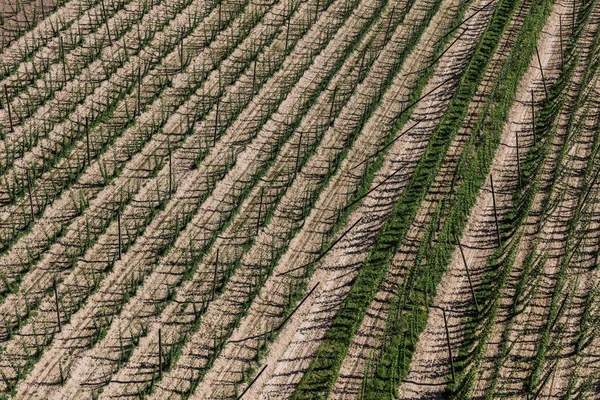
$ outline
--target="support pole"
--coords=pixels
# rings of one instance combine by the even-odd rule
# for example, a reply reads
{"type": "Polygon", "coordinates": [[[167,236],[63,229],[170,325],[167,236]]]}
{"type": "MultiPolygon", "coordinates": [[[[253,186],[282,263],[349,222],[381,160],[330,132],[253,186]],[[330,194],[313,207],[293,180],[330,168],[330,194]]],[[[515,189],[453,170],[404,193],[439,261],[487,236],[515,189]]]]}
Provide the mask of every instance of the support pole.
{"type": "Polygon", "coordinates": [[[109,42],[113,45],[113,43],[110,31],[108,20],[108,15],[106,11],[105,4],[104,0],[101,0],[101,4],[106,26],[108,38],[109,38],[109,42]]]}
{"type": "Polygon", "coordinates": [[[31,219],[32,223],[35,219],[34,209],[32,197],[31,186],[31,180],[28,169],[26,172],[27,187],[30,206],[31,219]]]}
{"type": "Polygon", "coordinates": [[[518,178],[519,188],[522,187],[521,169],[520,166],[520,155],[519,140],[518,129],[515,133],[516,145],[516,150],[517,154],[516,155],[518,178]]]}
{"type": "Polygon", "coordinates": [[[540,70],[541,75],[544,89],[546,100],[548,100],[548,93],[545,79],[543,71],[543,66],[542,68],[541,60],[538,49],[537,44],[535,48],[536,49],[536,53],[540,70]]]}
{"type": "Polygon", "coordinates": [[[217,276],[219,263],[219,248],[217,248],[216,258],[214,271],[213,284],[212,288],[211,301],[213,301],[215,296],[217,280],[217,276]]]}
{"type": "Polygon", "coordinates": [[[62,329],[59,306],[58,293],[57,286],[56,277],[54,277],[53,282],[53,286],[55,298],[55,302],[56,312],[57,317],[58,331],[61,333],[62,329]]]}
{"type": "Polygon", "coordinates": [[[162,379],[163,364],[162,353],[162,332],[160,327],[158,330],[158,341],[159,349],[158,353],[159,363],[159,379],[162,379]]]}
{"type": "Polygon", "coordinates": [[[448,325],[446,314],[446,309],[442,308],[443,317],[445,326],[446,340],[449,358],[451,367],[452,379],[452,383],[455,383],[456,380],[455,375],[455,370],[452,353],[450,339],[448,325]]]}
{"type": "Polygon", "coordinates": [[[265,365],[252,381],[246,388],[242,393],[236,400],[240,400],[250,388],[258,379],[262,374],[264,371],[268,366],[269,365],[265,365]]]}
{"type": "Polygon", "coordinates": [[[7,87],[5,83],[4,88],[4,90],[7,108],[8,113],[9,117],[10,131],[10,133],[14,132],[14,128],[12,120],[12,115],[9,97],[7,87]]]}
{"type": "Polygon", "coordinates": [[[255,235],[258,237],[261,218],[263,202],[264,187],[262,188],[261,189],[260,200],[258,214],[256,226],[255,235]]]}
{"type": "Polygon", "coordinates": [[[89,118],[87,115],[85,121],[86,142],[87,158],[87,163],[89,167],[91,164],[90,146],[89,137],[89,118]]]}
{"type": "Polygon", "coordinates": [[[468,266],[463,250],[460,240],[457,237],[457,240],[462,259],[465,267],[469,285],[472,296],[477,312],[479,312],[479,307],[476,296],[475,291],[473,287],[469,269],[468,266]]]}
{"type": "Polygon", "coordinates": [[[495,221],[498,246],[502,246],[501,240],[499,227],[497,211],[495,193],[494,187],[493,176],[494,175],[490,174],[491,187],[493,200],[493,204],[495,221]]]}
{"type": "Polygon", "coordinates": [[[121,228],[121,211],[120,208],[117,212],[118,232],[118,258],[120,261],[121,257],[122,249],[121,228]]]}
{"type": "Polygon", "coordinates": [[[334,89],[332,98],[329,116],[329,124],[331,125],[333,122],[333,115],[336,98],[338,88],[337,85],[334,89]]]}
{"type": "Polygon", "coordinates": [[[534,97],[534,93],[532,88],[531,93],[531,102],[532,122],[532,128],[534,145],[537,144],[536,130],[535,123],[535,114],[534,97]]]}

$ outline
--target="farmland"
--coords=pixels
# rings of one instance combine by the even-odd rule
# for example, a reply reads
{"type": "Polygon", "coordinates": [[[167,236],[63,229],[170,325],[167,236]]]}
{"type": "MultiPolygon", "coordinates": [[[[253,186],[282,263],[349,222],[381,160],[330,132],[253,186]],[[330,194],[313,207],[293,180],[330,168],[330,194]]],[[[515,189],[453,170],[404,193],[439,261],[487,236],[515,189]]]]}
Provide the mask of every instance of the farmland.
{"type": "Polygon", "coordinates": [[[591,399],[600,397],[600,70],[600,1],[586,0],[4,0],[0,10],[0,398],[35,399],[418,399],[439,398],[462,399],[591,399]]]}

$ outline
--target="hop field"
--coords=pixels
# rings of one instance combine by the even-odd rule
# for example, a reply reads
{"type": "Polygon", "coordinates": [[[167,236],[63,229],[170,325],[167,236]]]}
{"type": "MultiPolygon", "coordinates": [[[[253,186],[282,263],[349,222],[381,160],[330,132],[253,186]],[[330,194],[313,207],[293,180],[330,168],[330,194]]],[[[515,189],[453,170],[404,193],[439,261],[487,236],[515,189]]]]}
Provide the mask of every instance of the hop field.
{"type": "Polygon", "coordinates": [[[600,102],[600,1],[588,0],[2,0],[0,12],[0,398],[33,399],[471,399],[600,399],[600,102]]]}

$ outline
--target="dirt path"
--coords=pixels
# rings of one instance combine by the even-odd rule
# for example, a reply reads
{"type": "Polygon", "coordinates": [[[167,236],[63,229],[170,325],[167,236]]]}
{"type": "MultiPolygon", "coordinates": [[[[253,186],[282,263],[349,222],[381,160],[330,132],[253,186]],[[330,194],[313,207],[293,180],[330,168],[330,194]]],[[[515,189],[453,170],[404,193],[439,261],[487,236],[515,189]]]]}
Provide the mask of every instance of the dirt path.
{"type": "MultiPolygon", "coordinates": [[[[436,398],[442,395],[446,383],[448,358],[442,313],[435,309],[439,307],[448,310],[448,324],[451,329],[451,345],[456,350],[462,341],[462,326],[464,318],[472,309],[472,301],[460,253],[455,251],[446,273],[437,289],[436,299],[432,308],[425,331],[420,336],[407,378],[400,388],[400,396],[404,398],[436,398]]],[[[516,135],[521,136],[520,145],[525,152],[528,145],[527,141],[523,139],[531,135],[531,130],[526,121],[531,121],[531,89],[535,91],[538,99],[544,94],[539,92],[539,82],[541,77],[537,58],[533,58],[527,73],[522,80],[509,115],[509,122],[504,128],[500,146],[495,155],[490,172],[494,177],[498,215],[500,221],[512,200],[512,192],[517,178],[516,169],[516,135]]],[[[494,250],[497,242],[496,236],[492,194],[488,177],[485,187],[479,195],[461,239],[465,256],[473,278],[477,283],[488,258],[494,250]]],[[[556,4],[539,40],[539,50],[546,80],[549,82],[556,77],[556,65],[553,59],[559,46],[559,38],[556,32],[559,15],[565,12],[565,8],[556,4]]]]}

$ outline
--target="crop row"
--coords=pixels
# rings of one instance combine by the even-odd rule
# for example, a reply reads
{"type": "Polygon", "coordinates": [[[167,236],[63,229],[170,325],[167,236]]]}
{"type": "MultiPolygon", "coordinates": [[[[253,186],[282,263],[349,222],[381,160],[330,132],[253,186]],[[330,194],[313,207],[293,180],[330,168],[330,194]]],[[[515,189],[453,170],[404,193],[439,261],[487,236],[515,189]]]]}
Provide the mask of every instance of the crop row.
{"type": "MultiPolygon", "coordinates": [[[[183,195],[188,191],[194,192],[194,182],[201,176],[195,173],[196,178],[191,177],[185,180],[180,190],[182,194],[174,198],[179,200],[169,202],[167,210],[160,216],[151,223],[150,227],[145,230],[149,233],[144,236],[145,245],[138,240],[135,245],[138,250],[132,249],[125,256],[141,258],[140,263],[134,263],[135,266],[140,269],[153,267],[155,261],[153,257],[148,258],[144,256],[144,252],[148,245],[152,244],[155,250],[151,252],[157,256],[162,253],[156,246],[164,248],[169,245],[169,235],[151,233],[157,230],[162,231],[176,228],[173,210],[184,207],[184,210],[190,212],[193,216],[194,208],[198,207],[199,197],[195,196],[183,195]]],[[[288,81],[290,77],[302,72],[295,69],[298,66],[288,60],[283,71],[275,76],[273,83],[277,83],[279,89],[275,90],[263,90],[259,93],[259,98],[254,100],[250,107],[244,111],[250,115],[258,112],[271,112],[265,107],[261,108],[257,106],[266,102],[268,105],[269,98],[277,104],[281,98],[280,92],[288,90],[288,81]]],[[[222,156],[232,154],[230,149],[231,141],[238,142],[238,146],[244,146],[244,140],[239,141],[244,135],[251,134],[251,132],[242,133],[238,126],[235,125],[229,128],[228,133],[223,140],[217,142],[218,147],[209,153],[209,159],[203,163],[212,168],[216,168],[220,165],[224,165],[227,169],[231,161],[222,156]],[[229,138],[229,134],[237,134],[239,139],[229,138]]],[[[201,126],[209,127],[200,130],[206,132],[208,137],[213,137],[214,127],[211,123],[215,120],[212,118],[206,120],[201,126]]],[[[281,39],[278,43],[279,51],[282,51],[282,56],[287,53],[284,43],[281,39]]],[[[252,86],[248,87],[248,80],[244,79],[244,87],[251,93],[253,93],[252,86]]],[[[241,116],[237,123],[239,125],[243,121],[247,123],[248,119],[241,116]]],[[[306,47],[310,43],[306,43],[299,49],[294,48],[294,51],[302,51],[302,47],[306,47]]],[[[133,265],[124,262],[121,266],[129,268],[133,265]]],[[[162,182],[168,181],[163,173],[160,177],[162,182]]],[[[197,137],[196,140],[205,141],[207,138],[197,137]]],[[[185,225],[180,218],[181,230],[185,225]]],[[[247,127],[247,129],[255,129],[261,126],[259,125],[255,128],[247,127]]],[[[177,229],[173,234],[177,237],[177,229]]],[[[260,123],[260,117],[255,123],[260,123]]],[[[115,268],[121,264],[118,262],[115,268]]],[[[99,295],[103,294],[101,289],[99,295]]],[[[114,272],[112,275],[118,276],[114,272]]],[[[313,47],[318,44],[312,44],[313,47]]],[[[275,89],[277,86],[271,88],[275,89]]]]}

